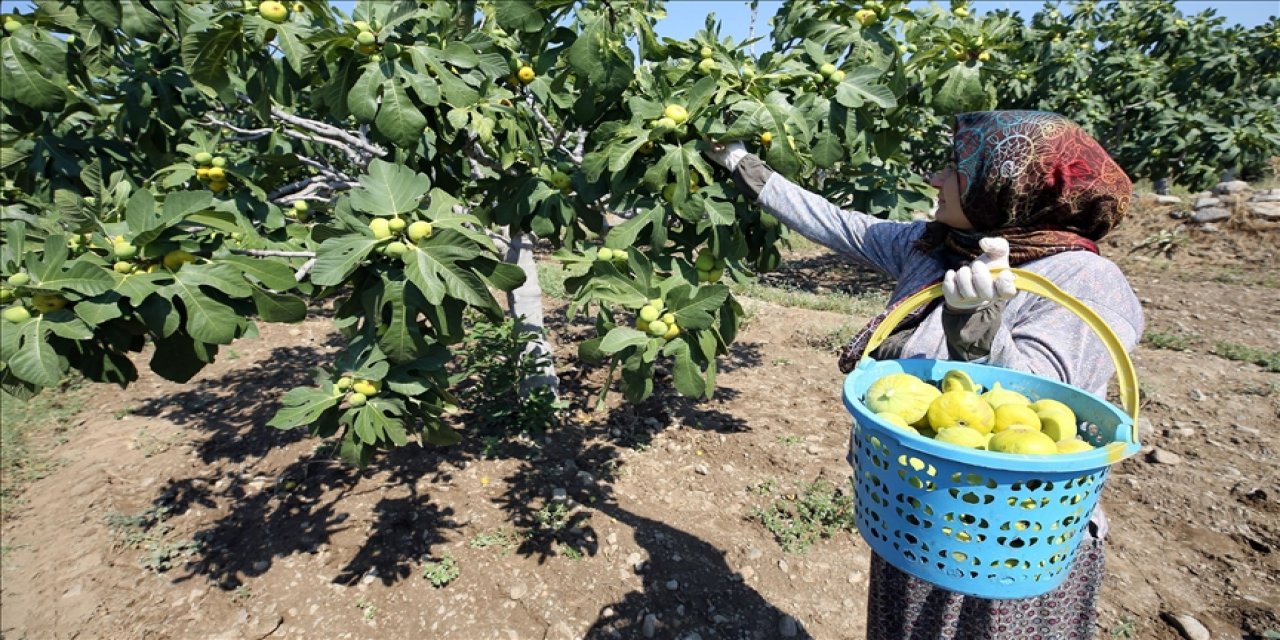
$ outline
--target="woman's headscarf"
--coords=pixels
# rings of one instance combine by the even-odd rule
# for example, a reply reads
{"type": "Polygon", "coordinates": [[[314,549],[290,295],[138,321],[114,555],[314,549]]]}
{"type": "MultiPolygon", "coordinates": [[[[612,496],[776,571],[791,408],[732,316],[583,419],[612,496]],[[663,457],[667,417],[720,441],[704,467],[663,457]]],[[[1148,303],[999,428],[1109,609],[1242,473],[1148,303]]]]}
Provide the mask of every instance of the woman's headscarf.
{"type": "Polygon", "coordinates": [[[1088,133],[1064,117],[1054,113],[1031,111],[990,111],[961,114],[957,118],[953,139],[953,158],[961,185],[960,206],[975,230],[968,232],[957,231],[935,222],[920,243],[926,252],[942,244],[953,253],[970,260],[981,254],[976,242],[984,236],[997,235],[1009,241],[1013,265],[1065,251],[1078,250],[1098,251],[1095,242],[1108,234],[1126,213],[1132,197],[1132,184],[1123,171],[1088,133]]]}
{"type": "MultiPolygon", "coordinates": [[[[1111,231],[1128,210],[1132,196],[1132,182],[1095,139],[1078,126],[1059,114],[1034,111],[986,111],[958,115],[953,136],[953,155],[960,184],[960,206],[974,228],[971,232],[954,229],[936,221],[930,223],[915,247],[928,253],[941,249],[939,259],[957,264],[977,258],[982,252],[977,243],[982,237],[999,236],[1009,241],[1011,266],[1067,251],[1098,251],[1095,243],[1111,231]]],[[[840,353],[839,363],[842,372],[850,372],[862,356],[871,334],[893,307],[889,308],[872,320],[840,353]]],[[[906,317],[898,329],[912,328],[933,309],[929,304],[906,317]]]]}

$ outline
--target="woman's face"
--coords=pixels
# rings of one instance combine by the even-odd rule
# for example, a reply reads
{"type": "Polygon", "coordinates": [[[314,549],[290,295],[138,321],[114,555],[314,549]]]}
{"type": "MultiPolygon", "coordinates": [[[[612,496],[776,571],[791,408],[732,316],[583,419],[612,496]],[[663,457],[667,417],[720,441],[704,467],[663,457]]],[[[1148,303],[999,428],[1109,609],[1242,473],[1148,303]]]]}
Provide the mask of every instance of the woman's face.
{"type": "Polygon", "coordinates": [[[938,189],[938,204],[935,214],[935,220],[956,229],[965,230],[970,230],[974,228],[963,212],[960,203],[961,184],[959,175],[954,165],[949,164],[946,168],[934,174],[930,180],[931,185],[938,189]]]}

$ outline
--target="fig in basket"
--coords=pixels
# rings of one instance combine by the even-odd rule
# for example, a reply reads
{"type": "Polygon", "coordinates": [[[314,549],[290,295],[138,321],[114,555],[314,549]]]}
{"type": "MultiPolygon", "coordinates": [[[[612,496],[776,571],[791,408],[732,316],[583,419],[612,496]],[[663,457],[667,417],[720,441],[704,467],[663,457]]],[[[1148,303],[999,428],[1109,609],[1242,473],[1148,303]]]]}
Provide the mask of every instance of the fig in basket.
{"type": "Polygon", "coordinates": [[[940,433],[946,429],[954,427],[966,427],[984,435],[991,432],[994,426],[994,411],[984,399],[974,392],[961,390],[942,393],[931,402],[927,410],[928,425],[936,432],[940,433]]]}
{"type": "Polygon", "coordinates": [[[976,393],[980,392],[981,387],[975,383],[969,375],[963,371],[958,369],[948,371],[939,383],[942,392],[955,391],[968,391],[976,393]]]}
{"type": "Polygon", "coordinates": [[[987,449],[988,437],[973,429],[966,427],[952,427],[943,429],[933,438],[937,441],[949,443],[961,447],[975,449],[987,449]]]}
{"type": "Polygon", "coordinates": [[[915,428],[910,425],[903,417],[897,414],[888,412],[878,412],[877,416],[889,423],[897,427],[914,432],[918,432],[915,428]]]}
{"type": "Polygon", "coordinates": [[[1007,403],[995,408],[994,412],[995,420],[992,432],[997,433],[1013,428],[1022,428],[1034,431],[1041,431],[1041,422],[1036,412],[1028,406],[1015,403],[1007,403]]]}
{"type": "Polygon", "coordinates": [[[1027,429],[1011,429],[995,434],[987,444],[990,450],[1004,453],[1046,455],[1059,453],[1057,443],[1048,436],[1040,432],[1027,429]]]}
{"type": "Polygon", "coordinates": [[[1029,406],[1037,415],[1041,424],[1040,430],[1056,442],[1075,439],[1077,432],[1077,420],[1072,409],[1064,403],[1051,399],[1045,398],[1036,401],[1029,406]]]}
{"type": "Polygon", "coordinates": [[[1030,404],[1030,400],[1022,394],[1002,388],[999,383],[995,383],[990,390],[982,395],[983,399],[994,409],[1006,404],[1017,404],[1025,406],[1030,404]]]}
{"type": "Polygon", "coordinates": [[[936,388],[911,374],[897,373],[885,376],[877,380],[868,388],[864,402],[869,409],[876,413],[890,413],[898,415],[911,425],[918,423],[925,417],[930,405],[942,393],[936,388]]]}
{"type": "Polygon", "coordinates": [[[1076,453],[1093,450],[1094,448],[1091,444],[1079,439],[1069,439],[1060,441],[1056,443],[1058,453],[1063,454],[1076,453]]]}

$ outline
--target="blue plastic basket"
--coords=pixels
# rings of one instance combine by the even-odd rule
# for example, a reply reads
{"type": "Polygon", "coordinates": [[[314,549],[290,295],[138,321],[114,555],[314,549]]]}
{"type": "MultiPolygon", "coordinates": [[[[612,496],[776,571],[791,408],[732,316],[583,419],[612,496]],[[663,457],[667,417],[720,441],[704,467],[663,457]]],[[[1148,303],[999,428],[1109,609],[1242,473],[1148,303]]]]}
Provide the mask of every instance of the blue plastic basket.
{"type": "MultiPolygon", "coordinates": [[[[1095,313],[1036,274],[1015,270],[1017,287],[1059,302],[1079,315],[1099,333],[1116,363],[1125,412],[1093,394],[1039,376],[993,366],[929,359],[875,360],[866,357],[844,381],[844,403],[853,416],[851,452],[858,531],[875,552],[898,569],[950,591],[991,599],[1031,598],[1052,590],[1065,580],[1111,465],[1138,452],[1136,378],[1130,359],[1118,339],[1095,313]],[[928,381],[937,381],[954,368],[964,371],[977,383],[988,388],[995,383],[1034,399],[1051,398],[1070,405],[1082,423],[1078,435],[1098,448],[1080,453],[1045,456],[1006,454],[958,447],[894,426],[875,415],[862,402],[868,387],[884,375],[906,372],[928,381]]],[[[910,310],[941,295],[940,287],[933,287],[900,304],[870,340],[869,353],[910,310]]]]}

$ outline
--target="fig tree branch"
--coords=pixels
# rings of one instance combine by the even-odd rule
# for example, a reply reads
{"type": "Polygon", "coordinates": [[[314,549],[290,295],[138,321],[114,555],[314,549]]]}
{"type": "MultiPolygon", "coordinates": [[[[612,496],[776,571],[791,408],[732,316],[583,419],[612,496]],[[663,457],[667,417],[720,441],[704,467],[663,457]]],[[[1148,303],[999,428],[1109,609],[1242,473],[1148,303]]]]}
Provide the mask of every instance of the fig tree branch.
{"type": "Polygon", "coordinates": [[[293,251],[271,250],[249,249],[232,249],[231,253],[239,255],[244,255],[256,257],[295,257],[316,258],[316,253],[312,251],[293,251]]]}
{"type": "Polygon", "coordinates": [[[542,112],[536,101],[530,96],[526,96],[526,102],[550,138],[550,146],[561,150],[568,155],[574,163],[580,165],[582,161],[582,156],[585,143],[585,132],[579,131],[580,137],[576,149],[568,149],[563,143],[567,130],[565,126],[557,129],[542,112]]]}

